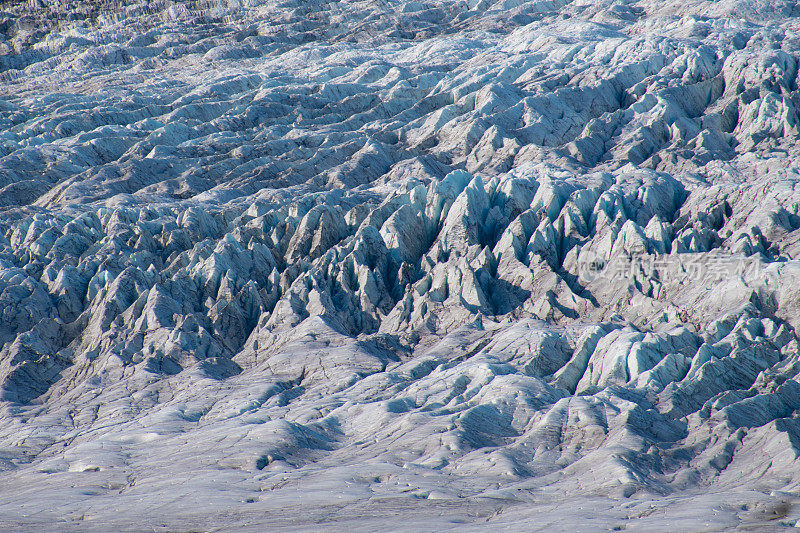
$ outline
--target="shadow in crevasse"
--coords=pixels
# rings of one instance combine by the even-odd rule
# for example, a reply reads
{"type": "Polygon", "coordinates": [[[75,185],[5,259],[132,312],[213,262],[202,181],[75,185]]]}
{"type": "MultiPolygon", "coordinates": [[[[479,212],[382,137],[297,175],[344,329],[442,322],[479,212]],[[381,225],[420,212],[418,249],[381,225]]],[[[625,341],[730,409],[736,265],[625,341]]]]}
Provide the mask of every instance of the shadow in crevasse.
{"type": "Polygon", "coordinates": [[[548,302],[553,309],[557,309],[560,313],[566,317],[572,319],[576,319],[580,317],[579,313],[575,310],[567,307],[560,303],[557,299],[555,295],[552,291],[548,291],[547,296],[548,302]]]}
{"type": "Polygon", "coordinates": [[[237,363],[230,359],[225,357],[210,357],[200,362],[199,365],[205,375],[216,380],[221,380],[240,374],[243,370],[237,363]]]}
{"type": "Polygon", "coordinates": [[[594,307],[599,307],[599,304],[595,297],[588,288],[580,284],[578,276],[562,269],[560,269],[557,273],[564,281],[573,293],[591,302],[594,307]]]}
{"type": "Polygon", "coordinates": [[[786,433],[796,458],[800,458],[800,420],[795,417],[790,418],[781,418],[775,421],[775,425],[776,429],[786,433]]]}
{"type": "Polygon", "coordinates": [[[61,372],[72,364],[72,360],[57,354],[52,357],[47,357],[45,362],[41,360],[33,361],[25,361],[11,370],[3,379],[0,388],[0,399],[23,404],[36,403],[35,400],[49,391],[52,386],[62,378],[61,372]]]}
{"type": "Polygon", "coordinates": [[[489,292],[488,296],[494,309],[494,314],[499,316],[507,314],[522,306],[530,297],[530,291],[518,287],[502,279],[493,278],[489,287],[489,292]]]}

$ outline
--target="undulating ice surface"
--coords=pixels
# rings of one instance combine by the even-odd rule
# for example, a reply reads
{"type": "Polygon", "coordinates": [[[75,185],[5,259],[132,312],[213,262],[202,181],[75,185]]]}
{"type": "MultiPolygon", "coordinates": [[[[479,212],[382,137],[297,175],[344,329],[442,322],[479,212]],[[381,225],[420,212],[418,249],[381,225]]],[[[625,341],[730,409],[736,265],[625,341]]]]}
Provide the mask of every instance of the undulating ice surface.
{"type": "Polygon", "coordinates": [[[799,7],[789,0],[413,0],[33,1],[0,3],[0,529],[9,530],[107,531],[325,529],[695,530],[793,527],[800,518],[800,268],[799,7]]]}

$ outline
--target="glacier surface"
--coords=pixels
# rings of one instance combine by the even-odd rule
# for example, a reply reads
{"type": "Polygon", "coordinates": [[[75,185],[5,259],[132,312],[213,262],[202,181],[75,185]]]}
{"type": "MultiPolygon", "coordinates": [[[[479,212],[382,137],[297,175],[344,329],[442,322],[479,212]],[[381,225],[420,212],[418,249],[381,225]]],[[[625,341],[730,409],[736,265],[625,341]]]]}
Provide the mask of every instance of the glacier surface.
{"type": "Polygon", "coordinates": [[[0,2],[0,526],[4,531],[441,530],[695,531],[772,530],[800,523],[800,171],[800,6],[789,0],[325,0],[57,1],[0,2]]]}

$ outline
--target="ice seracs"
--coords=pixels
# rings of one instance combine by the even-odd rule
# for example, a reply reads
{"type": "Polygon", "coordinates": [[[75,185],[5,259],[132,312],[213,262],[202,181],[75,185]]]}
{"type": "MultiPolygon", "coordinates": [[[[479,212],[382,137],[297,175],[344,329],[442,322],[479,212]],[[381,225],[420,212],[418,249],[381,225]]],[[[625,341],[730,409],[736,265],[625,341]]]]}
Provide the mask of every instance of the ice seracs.
{"type": "Polygon", "coordinates": [[[123,530],[135,523],[147,529],[314,527],[446,529],[461,520],[523,530],[540,523],[623,529],[770,527],[796,525],[798,434],[798,232],[800,228],[797,13],[790,2],[448,2],[353,3],[235,1],[28,3],[4,6],[0,19],[0,472],[0,524],[5,529],[123,530]]]}

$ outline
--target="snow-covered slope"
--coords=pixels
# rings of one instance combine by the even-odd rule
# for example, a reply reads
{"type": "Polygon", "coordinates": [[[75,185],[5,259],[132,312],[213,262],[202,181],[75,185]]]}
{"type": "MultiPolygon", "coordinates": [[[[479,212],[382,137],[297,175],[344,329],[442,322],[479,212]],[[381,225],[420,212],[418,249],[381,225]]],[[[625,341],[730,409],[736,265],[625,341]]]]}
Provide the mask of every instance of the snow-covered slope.
{"type": "Polygon", "coordinates": [[[800,518],[800,161],[800,9],[794,1],[740,0],[196,1],[33,1],[0,3],[0,529],[30,531],[346,529],[469,530],[488,526],[513,530],[711,530],[794,526],[800,518]]]}

